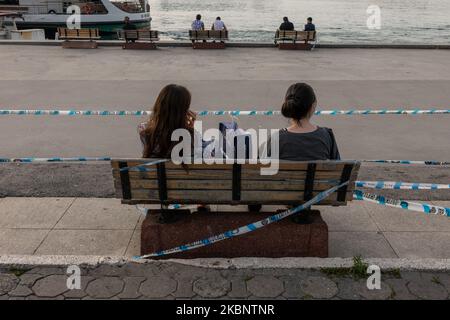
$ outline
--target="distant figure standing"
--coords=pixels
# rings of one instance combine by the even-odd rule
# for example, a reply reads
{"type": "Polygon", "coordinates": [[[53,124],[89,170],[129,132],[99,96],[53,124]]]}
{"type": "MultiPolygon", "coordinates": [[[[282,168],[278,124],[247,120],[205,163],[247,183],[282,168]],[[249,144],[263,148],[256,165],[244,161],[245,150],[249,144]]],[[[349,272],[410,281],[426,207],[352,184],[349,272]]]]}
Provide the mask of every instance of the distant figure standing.
{"type": "Polygon", "coordinates": [[[308,17],[307,20],[307,24],[305,26],[304,31],[316,31],[315,26],[312,22],[312,17],[308,17]]]}
{"type": "Polygon", "coordinates": [[[289,21],[288,17],[284,17],[283,19],[283,23],[280,25],[279,30],[289,31],[293,31],[294,29],[294,25],[293,23],[289,21]]]}
{"type": "Polygon", "coordinates": [[[221,17],[217,17],[214,23],[213,24],[211,29],[214,30],[220,31],[225,30],[223,31],[227,30],[227,29],[224,23],[221,19],[221,17]]]}
{"type": "MultiPolygon", "coordinates": [[[[137,29],[136,25],[135,25],[130,22],[130,19],[127,15],[124,19],[124,24],[123,29],[124,31],[131,30],[137,30],[137,29]]],[[[136,38],[130,38],[128,37],[126,31],[125,33],[125,41],[128,42],[135,42],[136,38]]]]}

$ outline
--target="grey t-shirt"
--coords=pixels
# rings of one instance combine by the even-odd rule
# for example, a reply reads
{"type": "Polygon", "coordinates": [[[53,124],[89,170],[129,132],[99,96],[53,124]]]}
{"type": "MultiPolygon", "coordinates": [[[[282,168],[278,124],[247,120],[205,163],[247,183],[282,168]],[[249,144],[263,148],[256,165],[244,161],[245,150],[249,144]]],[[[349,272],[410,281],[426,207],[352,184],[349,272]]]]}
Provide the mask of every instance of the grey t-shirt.
{"type": "Polygon", "coordinates": [[[340,156],[334,136],[331,129],[320,127],[318,127],[315,131],[307,133],[295,133],[289,132],[286,128],[279,131],[279,159],[284,160],[299,161],[322,160],[340,160],[340,156]]]}

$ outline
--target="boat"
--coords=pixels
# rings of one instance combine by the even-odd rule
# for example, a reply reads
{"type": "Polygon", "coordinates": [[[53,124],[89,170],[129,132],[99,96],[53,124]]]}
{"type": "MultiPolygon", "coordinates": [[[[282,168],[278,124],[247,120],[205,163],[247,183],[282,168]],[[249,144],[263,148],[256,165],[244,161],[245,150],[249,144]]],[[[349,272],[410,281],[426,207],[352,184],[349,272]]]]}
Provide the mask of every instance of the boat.
{"type": "Polygon", "coordinates": [[[98,28],[102,37],[109,39],[114,38],[118,30],[122,29],[125,17],[129,17],[131,23],[135,25],[139,29],[149,29],[151,24],[150,7],[147,0],[74,0],[70,1],[64,0],[0,0],[0,10],[7,10],[22,13],[23,21],[16,21],[17,29],[44,29],[47,38],[54,39],[57,27],[67,27],[67,19],[72,15],[67,13],[67,8],[73,5],[77,5],[80,9],[81,28],[98,28]]]}
{"type": "Polygon", "coordinates": [[[18,19],[22,19],[22,14],[17,12],[11,11],[0,11],[0,40],[5,39],[10,39],[11,37],[11,31],[17,30],[16,21],[18,19]]]}

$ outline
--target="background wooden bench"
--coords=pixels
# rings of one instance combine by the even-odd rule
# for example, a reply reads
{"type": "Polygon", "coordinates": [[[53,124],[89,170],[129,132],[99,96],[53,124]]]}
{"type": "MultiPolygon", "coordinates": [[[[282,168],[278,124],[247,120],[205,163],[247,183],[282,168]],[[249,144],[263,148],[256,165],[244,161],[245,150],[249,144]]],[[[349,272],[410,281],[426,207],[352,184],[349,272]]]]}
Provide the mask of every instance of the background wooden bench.
{"type": "Polygon", "coordinates": [[[189,37],[192,42],[193,40],[193,49],[223,49],[226,47],[224,42],[228,40],[228,30],[189,30],[189,37]],[[220,41],[218,42],[206,42],[208,41],[220,41]]]}
{"type": "MultiPolygon", "coordinates": [[[[334,193],[328,198],[321,201],[318,205],[344,206],[353,199],[353,190],[360,163],[349,161],[281,162],[279,172],[271,176],[261,176],[260,171],[262,165],[242,164],[188,165],[184,167],[167,162],[145,167],[144,171],[135,167],[155,159],[118,159],[112,161],[113,176],[117,196],[125,204],[223,204],[227,205],[250,204],[280,205],[280,209],[285,210],[282,205],[296,206],[305,202],[321,192],[348,180],[349,184],[334,193]],[[134,169],[121,171],[120,168],[134,167],[134,169]]],[[[324,257],[328,256],[328,228],[316,209],[309,212],[311,220],[307,225],[294,223],[288,218],[253,232],[204,247],[168,256],[166,258],[235,257],[284,257],[309,256],[324,257]]],[[[192,214],[187,210],[156,210],[149,212],[142,225],[141,232],[141,254],[146,254],[186,244],[231,230],[265,218],[275,212],[225,212],[221,210],[217,212],[192,214]],[[160,219],[160,215],[168,214],[179,219],[174,222],[160,219]]]]}
{"type": "Polygon", "coordinates": [[[295,31],[277,30],[275,37],[275,43],[278,43],[279,49],[301,49],[305,50],[305,49],[309,50],[313,48],[316,41],[317,36],[316,31],[295,31]]]}
{"type": "Polygon", "coordinates": [[[58,27],[58,31],[59,39],[64,40],[63,44],[63,48],[97,48],[96,40],[100,39],[99,30],[97,29],[70,29],[58,27]]]}
{"type": "Polygon", "coordinates": [[[154,43],[160,40],[159,36],[159,32],[155,30],[120,30],[117,32],[119,40],[124,40],[127,42],[123,45],[123,49],[156,49],[156,44],[154,43]]]}

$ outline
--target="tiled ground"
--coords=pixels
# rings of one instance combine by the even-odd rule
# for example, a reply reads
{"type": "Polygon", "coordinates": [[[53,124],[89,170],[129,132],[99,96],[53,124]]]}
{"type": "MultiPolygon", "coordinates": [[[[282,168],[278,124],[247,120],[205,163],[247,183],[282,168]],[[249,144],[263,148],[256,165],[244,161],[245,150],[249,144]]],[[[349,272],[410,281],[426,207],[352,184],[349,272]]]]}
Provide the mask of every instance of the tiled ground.
{"type": "MultiPolygon", "coordinates": [[[[141,217],[139,211],[133,206],[121,205],[119,200],[114,199],[80,198],[2,198],[0,202],[0,254],[71,255],[90,255],[133,256],[139,254],[140,229],[141,217]]],[[[330,233],[329,249],[330,257],[352,257],[358,255],[365,257],[388,258],[450,258],[450,219],[440,216],[430,216],[420,213],[385,207],[365,202],[354,201],[346,207],[320,207],[323,216],[329,227],[330,233]]],[[[212,206],[213,210],[238,210],[243,208],[235,207],[212,206]]],[[[433,204],[450,207],[450,202],[435,202],[433,204]]]]}

